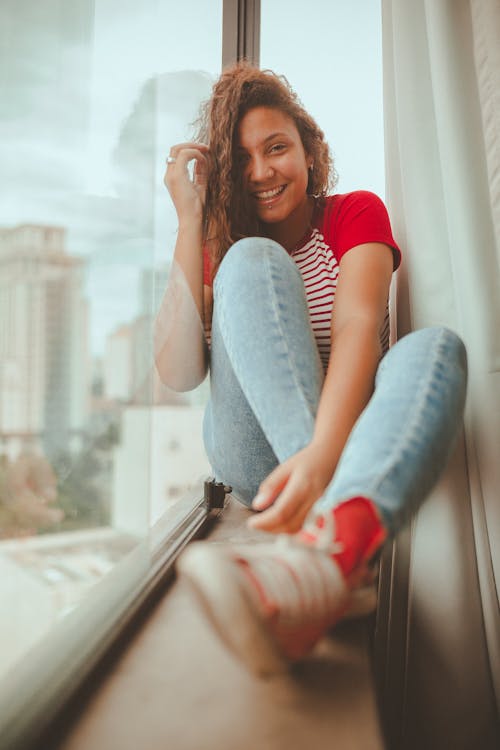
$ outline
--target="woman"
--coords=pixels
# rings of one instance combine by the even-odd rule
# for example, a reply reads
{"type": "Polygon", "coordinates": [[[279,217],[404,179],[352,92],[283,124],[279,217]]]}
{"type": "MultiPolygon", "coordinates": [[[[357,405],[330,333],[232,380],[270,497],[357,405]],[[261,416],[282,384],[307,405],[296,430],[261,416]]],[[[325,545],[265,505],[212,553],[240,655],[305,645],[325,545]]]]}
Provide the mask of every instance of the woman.
{"type": "Polygon", "coordinates": [[[241,63],[222,73],[204,110],[199,142],[174,145],[168,158],[165,181],[178,214],[179,228],[174,260],[182,272],[211,341],[209,352],[200,330],[189,337],[176,328],[177,341],[188,339],[197,377],[168,377],[175,359],[173,337],[156,359],[166,382],[193,388],[210,368],[211,394],[204,420],[204,443],[217,479],[231,485],[235,496],[258,513],[248,522],[253,528],[279,535],[273,542],[231,546],[198,542],[190,545],[178,562],[178,569],[191,583],[224,642],[258,673],[270,673],[307,654],[323,634],[352,606],[361,587],[366,584],[384,543],[394,535],[435,483],[449,455],[463,413],[467,360],[461,339],[447,329],[435,327],[410,334],[388,349],[388,295],[392,274],[401,260],[384,205],[376,196],[365,191],[329,196],[333,171],[324,135],[282,78],[241,63]],[[190,180],[187,164],[195,160],[194,180],[190,180]]]}

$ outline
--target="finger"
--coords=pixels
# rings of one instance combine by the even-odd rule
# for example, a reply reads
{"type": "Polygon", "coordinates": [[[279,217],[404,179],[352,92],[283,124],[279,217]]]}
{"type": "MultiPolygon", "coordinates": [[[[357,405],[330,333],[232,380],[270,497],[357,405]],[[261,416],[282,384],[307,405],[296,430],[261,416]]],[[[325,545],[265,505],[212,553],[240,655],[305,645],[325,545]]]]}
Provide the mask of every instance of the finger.
{"type": "Polygon", "coordinates": [[[276,498],[286,485],[288,481],[291,472],[291,468],[282,464],[269,474],[259,487],[258,493],[252,502],[252,508],[258,510],[262,510],[272,505],[276,498]]]}
{"type": "Polygon", "coordinates": [[[194,182],[197,184],[206,184],[208,175],[208,165],[207,160],[203,161],[199,159],[195,160],[194,173],[194,182]]]}
{"type": "Polygon", "coordinates": [[[278,533],[284,532],[287,533],[294,534],[298,532],[302,529],[310,507],[309,503],[300,506],[294,516],[289,519],[285,527],[278,531],[278,533]]]}
{"type": "Polygon", "coordinates": [[[165,175],[165,180],[175,180],[179,178],[183,179],[190,178],[188,167],[189,162],[195,160],[195,162],[201,162],[202,169],[207,173],[207,159],[200,151],[193,149],[184,149],[179,154],[175,162],[167,164],[165,175]]]}
{"type": "Polygon", "coordinates": [[[207,144],[196,142],[187,142],[173,145],[170,149],[169,155],[176,159],[183,149],[195,150],[205,153],[209,153],[209,148],[207,144]]]}
{"type": "Polygon", "coordinates": [[[302,529],[310,507],[309,504],[301,504],[297,509],[294,515],[283,522],[276,522],[268,523],[263,527],[257,525],[257,521],[260,521],[264,514],[254,517],[247,522],[249,526],[275,534],[283,533],[292,534],[296,533],[302,529]],[[251,523],[255,519],[255,523],[251,523]]]}
{"type": "Polygon", "coordinates": [[[179,153],[179,155],[174,163],[167,164],[164,176],[164,183],[170,191],[176,184],[182,184],[186,181],[193,182],[200,187],[201,180],[194,176],[192,181],[188,168],[188,163],[193,160],[197,162],[201,162],[203,170],[207,173],[207,161],[205,156],[199,151],[195,149],[185,149],[179,153]]]}
{"type": "Polygon", "coordinates": [[[247,523],[250,528],[276,533],[282,530],[287,530],[289,526],[291,519],[294,518],[294,514],[290,515],[280,513],[274,505],[273,508],[265,511],[261,514],[250,518],[247,523]]]}
{"type": "Polygon", "coordinates": [[[205,153],[198,149],[194,148],[184,148],[179,152],[175,158],[175,162],[171,162],[166,166],[178,167],[180,166],[185,167],[190,161],[195,160],[201,163],[204,167],[207,163],[207,157],[205,153]]]}
{"type": "Polygon", "coordinates": [[[196,187],[206,188],[208,183],[208,164],[205,160],[205,163],[201,162],[201,160],[196,160],[195,162],[193,176],[193,182],[196,187]]]}
{"type": "Polygon", "coordinates": [[[209,146],[203,142],[193,141],[189,141],[191,142],[186,142],[175,144],[171,147],[170,152],[173,155],[179,151],[185,148],[197,148],[209,151],[209,146]]]}
{"type": "Polygon", "coordinates": [[[291,480],[286,488],[273,505],[265,511],[257,516],[252,517],[248,522],[253,528],[268,529],[286,524],[296,514],[297,510],[307,500],[307,488],[294,485],[291,480]]]}
{"type": "Polygon", "coordinates": [[[254,499],[258,508],[265,507],[270,505],[284,489],[294,469],[293,461],[289,459],[278,465],[260,484],[257,495],[254,499]]]}

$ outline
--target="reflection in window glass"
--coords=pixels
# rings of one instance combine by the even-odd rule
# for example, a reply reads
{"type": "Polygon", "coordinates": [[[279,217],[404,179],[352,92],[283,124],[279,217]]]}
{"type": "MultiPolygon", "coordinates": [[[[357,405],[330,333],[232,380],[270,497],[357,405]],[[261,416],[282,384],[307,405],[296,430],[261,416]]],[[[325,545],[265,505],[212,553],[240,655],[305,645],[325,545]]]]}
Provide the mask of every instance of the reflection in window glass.
{"type": "Polygon", "coordinates": [[[152,330],[154,315],[164,290],[175,241],[176,217],[161,179],[170,145],[189,136],[201,98],[206,98],[221,64],[222,3],[191,0],[174,6],[170,2],[115,0],[40,0],[35,4],[6,0],[0,6],[0,85],[3,93],[0,102],[0,502],[0,676],[13,666],[23,653],[68,612],[147,535],[149,526],[208,469],[201,438],[201,419],[207,383],[188,395],[173,393],[154,379],[152,363],[152,330]]]}
{"type": "Polygon", "coordinates": [[[359,189],[370,189],[384,199],[384,159],[382,93],[382,53],[380,0],[361,0],[351,3],[340,0],[308,0],[307,11],[302,3],[291,3],[286,0],[261,0],[261,67],[271,69],[286,76],[305,106],[323,130],[332,152],[339,177],[337,191],[344,192],[359,189]]]}

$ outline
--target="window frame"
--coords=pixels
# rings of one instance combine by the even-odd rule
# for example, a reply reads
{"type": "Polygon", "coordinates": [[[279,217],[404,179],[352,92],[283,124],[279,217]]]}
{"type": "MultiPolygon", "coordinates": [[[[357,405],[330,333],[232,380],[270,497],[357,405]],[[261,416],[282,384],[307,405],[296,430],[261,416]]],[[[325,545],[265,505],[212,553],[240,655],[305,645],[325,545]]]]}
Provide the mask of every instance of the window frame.
{"type": "Polygon", "coordinates": [[[255,65],[259,65],[260,57],[260,33],[261,5],[260,0],[223,0],[223,35],[222,68],[244,58],[255,65]]]}

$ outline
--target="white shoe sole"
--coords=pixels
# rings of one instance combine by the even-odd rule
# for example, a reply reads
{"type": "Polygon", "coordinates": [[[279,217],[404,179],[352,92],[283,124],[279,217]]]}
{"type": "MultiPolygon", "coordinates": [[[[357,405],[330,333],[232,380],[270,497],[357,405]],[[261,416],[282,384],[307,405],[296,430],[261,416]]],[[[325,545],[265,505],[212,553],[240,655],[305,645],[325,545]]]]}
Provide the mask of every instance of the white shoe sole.
{"type": "Polygon", "coordinates": [[[186,581],[224,644],[234,653],[254,672],[260,676],[268,676],[285,672],[290,664],[280,652],[254,607],[245,594],[245,587],[240,585],[240,578],[234,565],[229,564],[224,552],[213,545],[202,542],[192,542],[178,559],[176,568],[186,581]]]}

